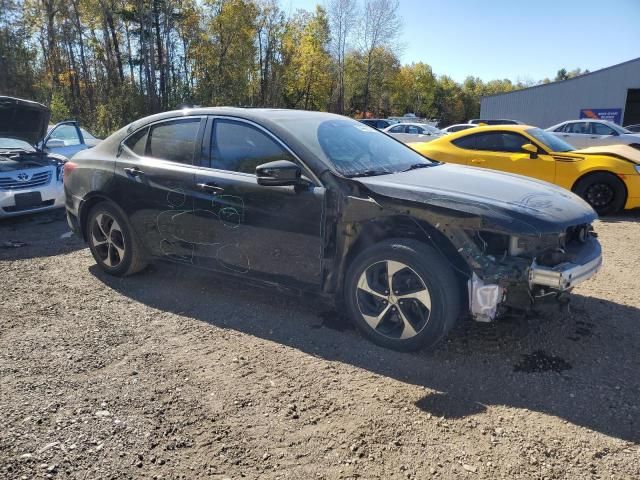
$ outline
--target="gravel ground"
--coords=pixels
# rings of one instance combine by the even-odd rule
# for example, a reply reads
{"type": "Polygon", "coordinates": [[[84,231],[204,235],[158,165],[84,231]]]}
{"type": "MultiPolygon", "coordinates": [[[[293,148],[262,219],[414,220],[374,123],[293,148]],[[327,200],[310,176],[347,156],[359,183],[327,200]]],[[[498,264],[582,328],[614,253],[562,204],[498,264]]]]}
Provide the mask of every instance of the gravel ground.
{"type": "Polygon", "coordinates": [[[600,221],[597,226],[605,251],[605,265],[597,278],[575,289],[569,313],[550,305],[529,318],[511,319],[488,325],[462,322],[436,351],[405,354],[384,350],[369,343],[337,315],[313,298],[291,297],[179,266],[159,263],[140,275],[124,279],[108,278],[97,269],[89,252],[79,240],[64,235],[68,229],[60,212],[0,222],[0,478],[290,478],[294,479],[375,478],[523,478],[640,478],[640,212],[600,221]]]}

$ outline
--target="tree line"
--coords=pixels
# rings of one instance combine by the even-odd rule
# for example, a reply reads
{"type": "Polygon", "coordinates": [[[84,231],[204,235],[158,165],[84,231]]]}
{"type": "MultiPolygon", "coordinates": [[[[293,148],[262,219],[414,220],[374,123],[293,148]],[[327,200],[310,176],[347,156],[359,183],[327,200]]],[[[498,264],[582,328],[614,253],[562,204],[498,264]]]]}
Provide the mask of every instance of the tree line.
{"type": "Polygon", "coordinates": [[[436,75],[427,63],[401,64],[399,41],[401,26],[397,0],[331,0],[311,11],[286,12],[278,0],[0,0],[0,94],[33,99],[51,106],[53,121],[75,118],[100,135],[105,135],[137,118],[185,105],[263,106],[331,111],[355,117],[401,115],[407,113],[438,119],[446,125],[478,116],[481,96],[510,91],[527,85],[504,79],[485,82],[471,75],[460,84],[446,75],[436,75]]]}

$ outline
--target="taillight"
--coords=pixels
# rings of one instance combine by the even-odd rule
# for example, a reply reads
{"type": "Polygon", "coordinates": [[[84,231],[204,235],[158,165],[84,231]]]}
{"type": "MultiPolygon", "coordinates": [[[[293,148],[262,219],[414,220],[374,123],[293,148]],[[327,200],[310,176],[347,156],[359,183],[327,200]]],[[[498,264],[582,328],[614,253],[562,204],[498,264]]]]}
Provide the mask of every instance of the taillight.
{"type": "Polygon", "coordinates": [[[69,161],[68,161],[64,164],[63,171],[63,179],[67,179],[71,173],[77,166],[77,164],[73,162],[69,161]]]}

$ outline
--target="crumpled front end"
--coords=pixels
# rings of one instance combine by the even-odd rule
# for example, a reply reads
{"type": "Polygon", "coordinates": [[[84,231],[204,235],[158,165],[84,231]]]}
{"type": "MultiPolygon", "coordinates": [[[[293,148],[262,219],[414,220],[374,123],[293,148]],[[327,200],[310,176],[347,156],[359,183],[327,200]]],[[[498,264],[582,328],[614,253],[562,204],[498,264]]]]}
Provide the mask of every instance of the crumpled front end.
{"type": "Polygon", "coordinates": [[[525,237],[492,234],[490,239],[484,239],[481,231],[476,234],[474,243],[478,249],[476,266],[468,283],[470,313],[475,320],[487,322],[492,320],[509,309],[526,310],[542,298],[554,297],[559,298],[564,293],[594,276],[602,266],[602,256],[601,247],[590,223],[569,227],[563,234],[525,237]],[[482,253],[493,250],[489,255],[482,253]]]}

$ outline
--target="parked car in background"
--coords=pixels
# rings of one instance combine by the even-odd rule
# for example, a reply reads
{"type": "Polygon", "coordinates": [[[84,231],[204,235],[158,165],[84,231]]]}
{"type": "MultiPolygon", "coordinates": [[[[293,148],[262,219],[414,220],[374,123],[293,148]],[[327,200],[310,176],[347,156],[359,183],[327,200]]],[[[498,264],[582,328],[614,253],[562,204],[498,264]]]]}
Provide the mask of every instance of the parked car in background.
{"type": "Polygon", "coordinates": [[[479,125],[477,124],[492,125],[517,125],[523,123],[517,120],[505,119],[472,119],[467,122],[470,124],[479,125]]]}
{"type": "Polygon", "coordinates": [[[582,148],[592,146],[612,145],[621,144],[631,145],[640,148],[640,134],[631,131],[612,122],[594,119],[582,119],[578,120],[566,121],[548,128],[546,130],[563,139],[570,144],[577,148],[582,148]]]}
{"type": "Polygon", "coordinates": [[[392,120],[382,119],[361,119],[360,122],[377,129],[382,130],[398,122],[392,120]]]}
{"type": "Polygon", "coordinates": [[[400,123],[383,129],[384,132],[405,143],[420,141],[426,142],[443,135],[443,132],[436,128],[430,125],[421,123],[400,123]]]}
{"type": "MultiPolygon", "coordinates": [[[[610,214],[620,210],[640,207],[640,156],[636,150],[625,146],[626,151],[612,147],[595,147],[585,150],[576,150],[566,142],[549,132],[528,125],[505,125],[501,126],[483,126],[448,135],[429,143],[415,143],[409,145],[429,158],[439,161],[492,169],[531,177],[553,183],[572,191],[583,198],[600,214],[610,214]]],[[[538,204],[540,199],[532,199],[531,205],[538,204]]]]}
{"type": "Polygon", "coordinates": [[[628,125],[624,127],[627,130],[633,133],[640,133],[640,124],[635,124],[633,125],[628,125]]]}
{"type": "Polygon", "coordinates": [[[41,211],[62,207],[64,203],[63,176],[63,165],[66,159],[60,155],[46,152],[38,147],[45,135],[50,113],[48,108],[41,104],[26,100],[9,97],[0,97],[0,218],[41,211]]]}
{"type": "Polygon", "coordinates": [[[56,153],[64,156],[70,158],[76,153],[82,150],[96,146],[101,141],[83,128],[80,127],[76,121],[66,121],[53,125],[49,125],[47,134],[41,146],[44,151],[52,153],[56,153]]]}
{"type": "Polygon", "coordinates": [[[453,133],[471,128],[478,126],[475,124],[467,123],[465,124],[457,124],[451,125],[445,128],[441,129],[442,133],[446,134],[453,133]]]}
{"type": "Polygon", "coordinates": [[[205,108],[164,113],[141,119],[119,130],[93,149],[83,151],[64,165],[67,217],[72,230],[86,240],[99,267],[109,275],[124,276],[141,271],[152,258],[165,259],[295,291],[311,291],[344,306],[349,316],[368,338],[383,346],[407,351],[435,344],[454,326],[462,307],[479,321],[489,321],[512,308],[528,310],[536,298],[563,293],[595,274],[601,263],[601,248],[591,226],[597,215],[581,198],[552,185],[511,175],[433,162],[387,135],[342,116],[317,112],[267,109],[205,108]]]}

